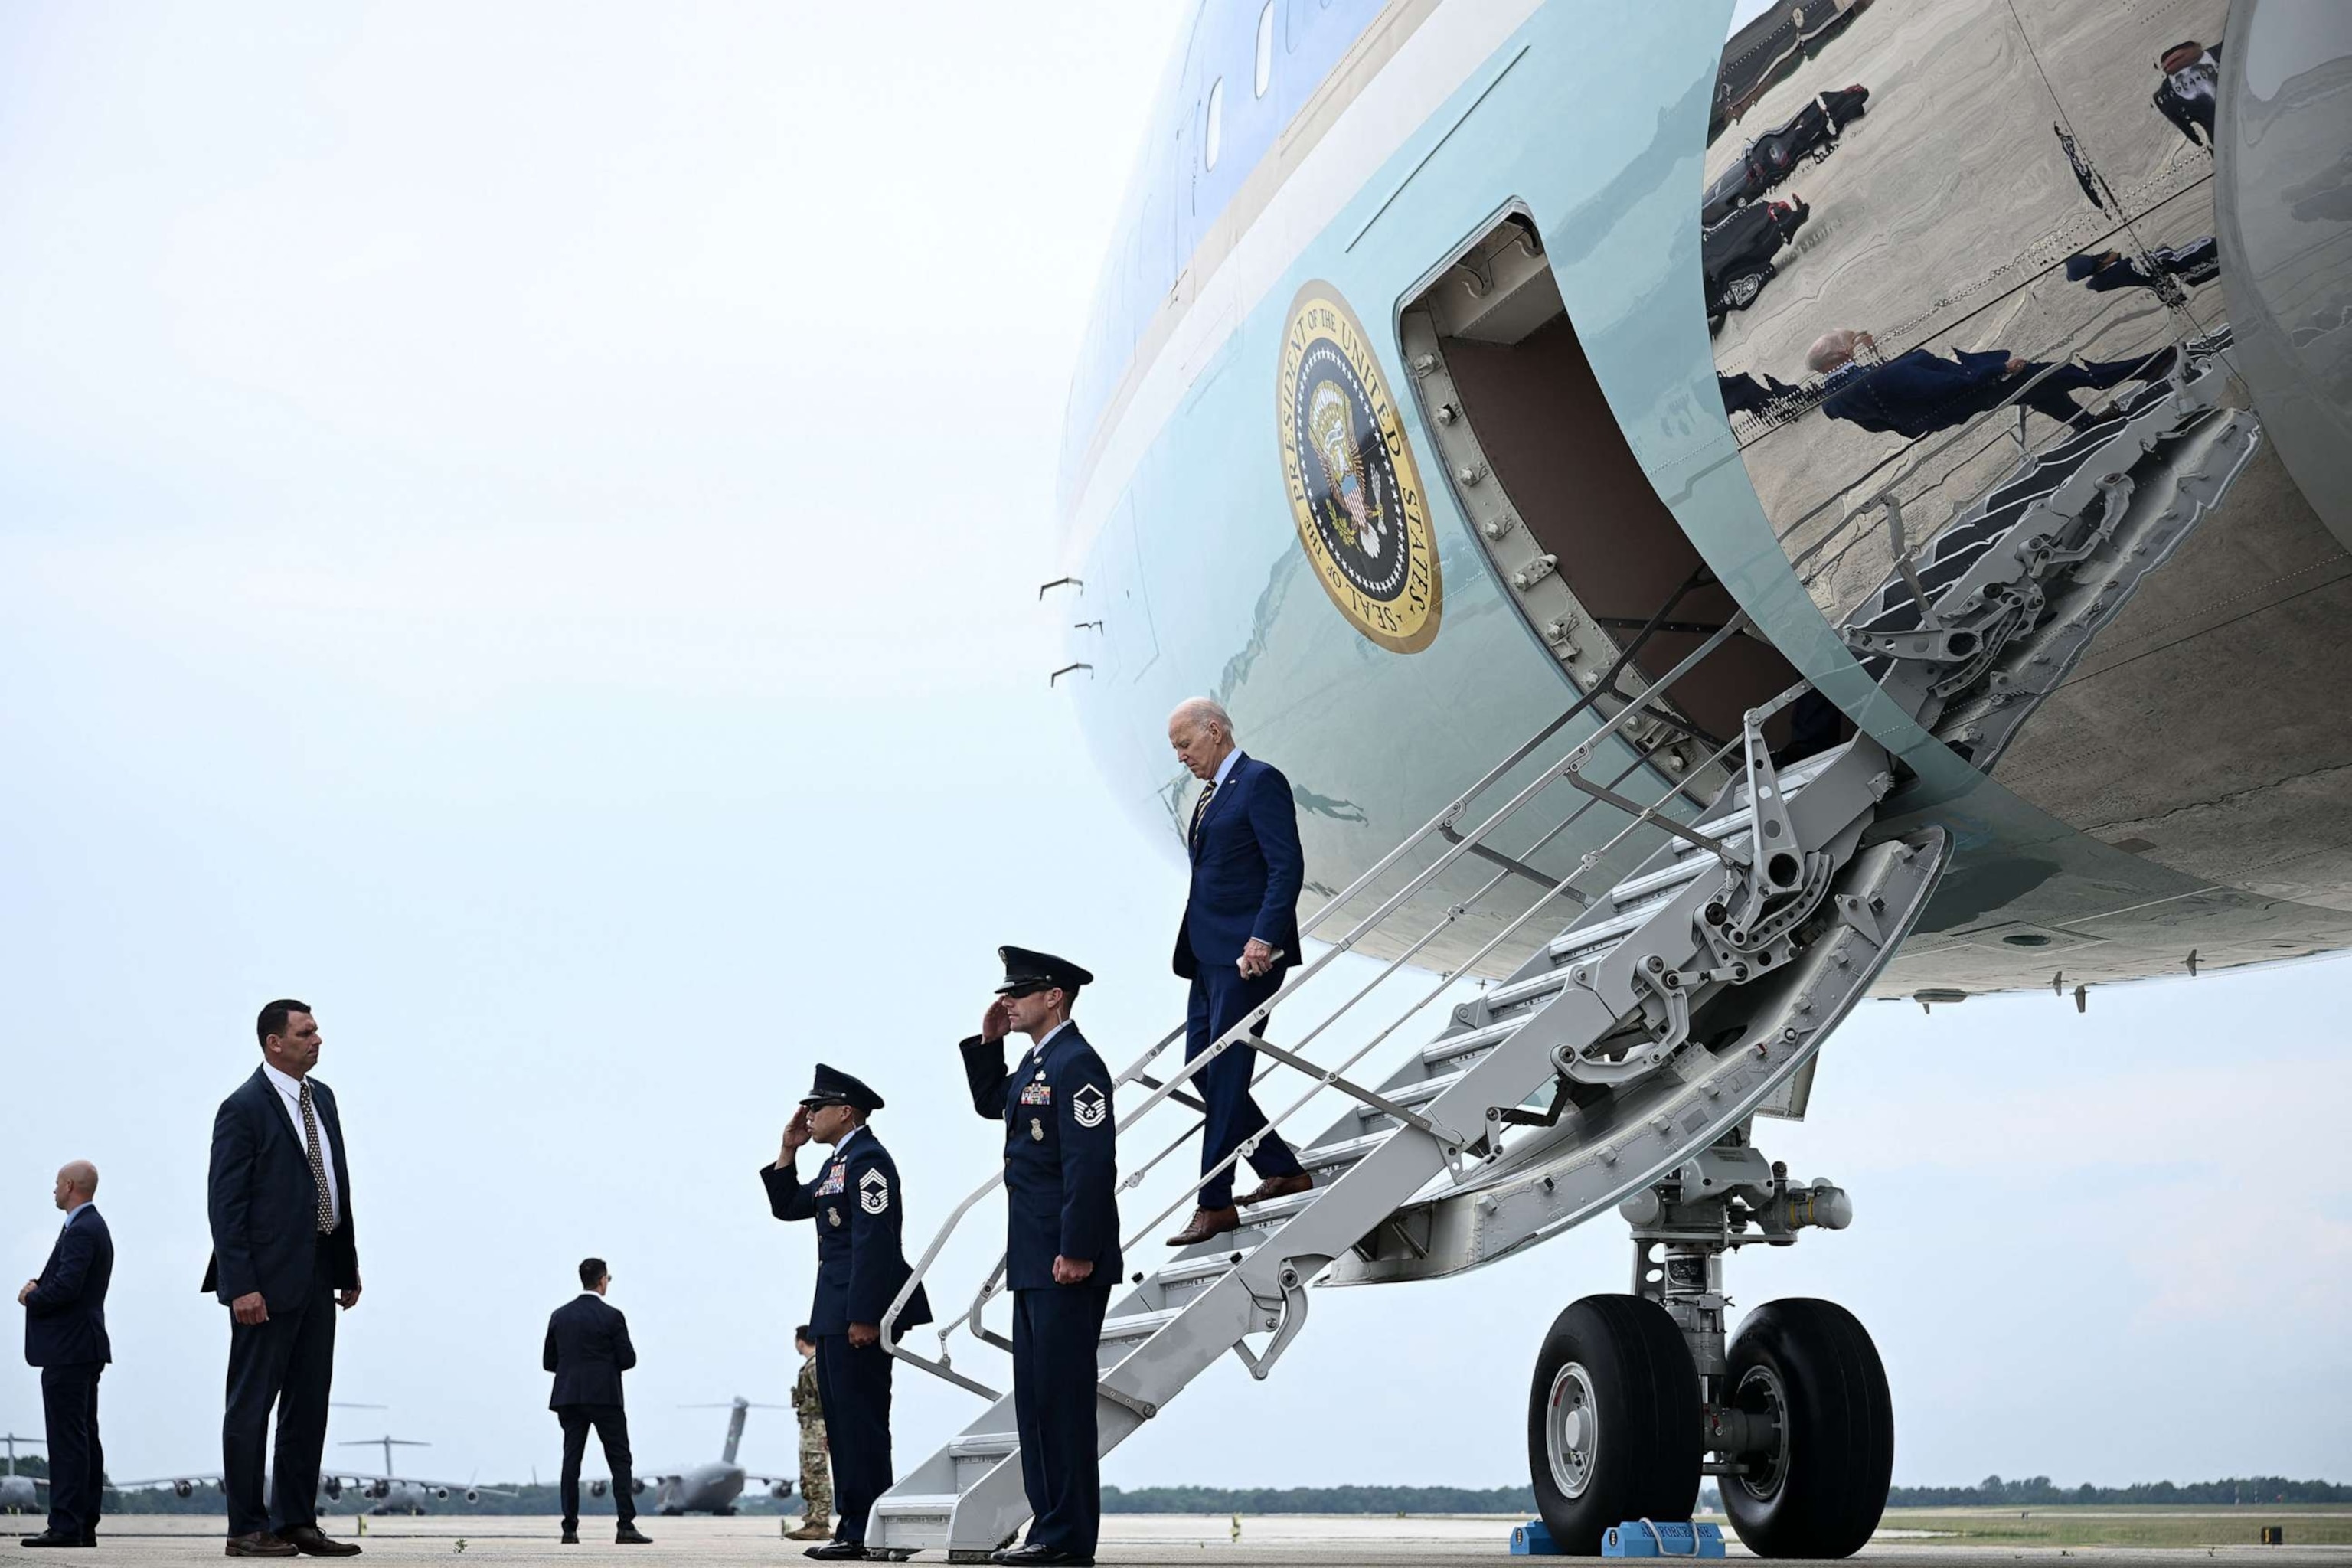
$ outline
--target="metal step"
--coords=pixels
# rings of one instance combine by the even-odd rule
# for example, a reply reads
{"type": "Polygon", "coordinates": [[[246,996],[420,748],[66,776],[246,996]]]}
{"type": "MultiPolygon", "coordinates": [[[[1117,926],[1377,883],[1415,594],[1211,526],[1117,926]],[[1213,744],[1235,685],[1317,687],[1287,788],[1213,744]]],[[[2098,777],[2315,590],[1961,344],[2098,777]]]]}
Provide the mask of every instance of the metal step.
{"type": "Polygon", "coordinates": [[[1321,1194],[1322,1189],[1318,1188],[1240,1209],[1243,1230],[1275,1228],[1311,1205],[1321,1194]]]}
{"type": "Polygon", "coordinates": [[[1178,1307],[1106,1319],[1101,1331],[1100,1342],[1106,1343],[1147,1338],[1183,1315],[1184,1308],[1178,1307]]]}
{"type": "Polygon", "coordinates": [[[1516,1033],[1526,1022],[1525,1017],[1515,1016],[1491,1024],[1445,1036],[1420,1053],[1420,1060],[1426,1066],[1433,1067],[1490,1047],[1516,1033]]]}
{"type": "Polygon", "coordinates": [[[1568,983],[1569,975],[1565,969],[1556,969],[1524,980],[1494,987],[1481,994],[1490,1015],[1552,994],[1568,983]]]}
{"type": "Polygon", "coordinates": [[[962,1435],[950,1440],[947,1448],[960,1496],[1003,1461],[1017,1452],[1019,1439],[1016,1431],[962,1435]]]}
{"type": "Polygon", "coordinates": [[[1316,1146],[1300,1152],[1297,1156],[1302,1166],[1310,1171],[1325,1170],[1353,1163],[1384,1143],[1393,1133],[1393,1128],[1336,1142],[1316,1146]]]}
{"type": "Polygon", "coordinates": [[[1249,1247],[1223,1250],[1213,1256],[1171,1264],[1150,1277],[1161,1286],[1180,1285],[1220,1278],[1245,1258],[1249,1247]]]}
{"type": "Polygon", "coordinates": [[[1631,878],[1612,889],[1610,896],[1613,907],[1622,910],[1668,889],[1678,889],[1720,862],[1697,847],[1677,839],[1680,854],[1674,863],[1651,872],[1631,878]]]}
{"type": "Polygon", "coordinates": [[[940,1540],[946,1539],[960,1493],[887,1494],[874,1504],[874,1513],[887,1517],[894,1527],[889,1532],[896,1545],[902,1534],[927,1535],[940,1540]]]}
{"type": "MultiPolygon", "coordinates": [[[[1464,1072],[1457,1070],[1434,1075],[1406,1085],[1382,1088],[1380,1092],[1390,1100],[1409,1108],[1418,1107],[1437,1097],[1461,1079],[1464,1072]]],[[[1361,1122],[1368,1124],[1377,1121],[1397,1125],[1385,1111],[1375,1106],[1360,1104],[1354,1112],[1361,1122]]]]}
{"type": "Polygon", "coordinates": [[[1613,948],[1640,929],[1673,899],[1671,894],[1660,896],[1633,907],[1609,920],[1571,931],[1551,942],[1549,951],[1554,962],[1563,963],[1588,961],[1613,948]]]}

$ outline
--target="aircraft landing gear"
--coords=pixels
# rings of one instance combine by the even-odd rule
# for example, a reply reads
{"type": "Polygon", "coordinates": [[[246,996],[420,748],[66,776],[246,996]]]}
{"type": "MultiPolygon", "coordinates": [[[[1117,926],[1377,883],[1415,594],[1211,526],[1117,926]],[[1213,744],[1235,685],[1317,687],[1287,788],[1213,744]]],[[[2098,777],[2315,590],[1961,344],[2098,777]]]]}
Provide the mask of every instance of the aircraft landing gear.
{"type": "Polygon", "coordinates": [[[1725,1508],[1741,1541],[1760,1557],[1844,1558],[1865,1544],[1884,1511],[1893,1462],[1894,1435],[1891,1396],[1882,1363],[1863,1325],[1842,1306],[1822,1300],[1793,1298],[1770,1301],[1747,1314],[1729,1349],[1723,1392],[1726,1405],[1742,1414],[1759,1443],[1727,1456],[1719,1484],[1725,1508]]]}
{"type": "Polygon", "coordinates": [[[1570,1553],[1597,1554],[1606,1528],[1630,1520],[1689,1518],[1702,1472],[1717,1478],[1727,1513],[1742,1542],[1759,1557],[1839,1558],[1865,1544],[1883,1512],[1893,1465],[1892,1400],[1881,1362],[1862,1324],[1839,1305],[1806,1298],[1771,1301],[1750,1311],[1726,1348],[1722,1254],[1744,1244],[1791,1245],[1802,1227],[1844,1228],[1853,1215],[1847,1194],[1828,1183],[1795,1184],[1749,1145],[1745,1124],[1621,1206],[1637,1243],[1633,1294],[1588,1297],[1563,1310],[1546,1336],[1529,1394],[1529,1463],[1539,1511],[1556,1543],[1570,1553]]]}
{"type": "Polygon", "coordinates": [[[1700,1433],[1687,1414],[1699,1405],[1699,1383],[1674,1319],[1657,1303],[1632,1296],[1595,1295],[1575,1301],[1558,1315],[1542,1345],[1530,1391],[1528,1430],[1530,1466],[1539,1512],[1558,1546],[1571,1554],[1598,1556],[1606,1528],[1633,1518],[1687,1519],[1697,1496],[1700,1433]]]}

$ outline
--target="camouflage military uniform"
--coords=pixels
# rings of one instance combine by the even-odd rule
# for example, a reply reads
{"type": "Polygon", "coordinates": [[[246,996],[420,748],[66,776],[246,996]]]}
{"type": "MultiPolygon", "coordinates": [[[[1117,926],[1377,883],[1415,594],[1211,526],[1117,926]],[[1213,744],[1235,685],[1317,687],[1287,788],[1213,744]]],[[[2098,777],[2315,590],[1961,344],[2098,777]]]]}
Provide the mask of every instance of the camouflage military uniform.
{"type": "Polygon", "coordinates": [[[831,1534],[833,1502],[826,1443],[826,1430],[818,1392],[814,1355],[805,1358],[792,1395],[800,1427],[800,1489],[803,1496],[805,1528],[831,1534]]]}

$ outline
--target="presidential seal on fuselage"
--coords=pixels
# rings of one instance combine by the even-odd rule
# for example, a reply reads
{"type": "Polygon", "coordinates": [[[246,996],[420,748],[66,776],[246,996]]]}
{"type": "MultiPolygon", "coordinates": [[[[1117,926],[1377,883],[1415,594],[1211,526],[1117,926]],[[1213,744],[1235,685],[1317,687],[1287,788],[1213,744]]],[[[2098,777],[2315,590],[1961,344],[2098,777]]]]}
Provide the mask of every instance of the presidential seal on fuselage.
{"type": "Polygon", "coordinates": [[[1294,300],[1284,341],[1277,385],[1277,417],[1284,480],[1301,543],[1328,596],[1354,626],[1373,642],[1398,654],[1418,652],[1435,639],[1441,618],[1442,584],[1421,479],[1394,402],[1361,325],[1334,287],[1319,281],[1307,284],[1294,300]]]}

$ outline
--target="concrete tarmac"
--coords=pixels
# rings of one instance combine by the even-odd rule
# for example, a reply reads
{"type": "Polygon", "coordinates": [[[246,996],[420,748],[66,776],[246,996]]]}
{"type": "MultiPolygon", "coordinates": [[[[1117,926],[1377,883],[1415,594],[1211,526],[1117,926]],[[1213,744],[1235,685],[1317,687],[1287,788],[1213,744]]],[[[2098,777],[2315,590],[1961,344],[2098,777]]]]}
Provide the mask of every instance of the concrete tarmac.
{"type": "MultiPolygon", "coordinates": [[[[1440,1565],[1507,1563],[1511,1518],[1491,1517],[1248,1516],[1235,1542],[1229,1516],[1123,1515],[1107,1518],[1099,1561],[1127,1568],[1309,1568],[1356,1563],[1440,1565]]],[[[330,1534],[362,1542],[366,1560],[406,1562],[487,1559],[505,1563],[578,1563],[614,1560],[775,1567],[803,1562],[802,1544],[781,1539],[775,1516],[647,1518],[640,1521],[654,1545],[625,1550],[612,1543],[610,1516],[584,1521],[579,1547],[559,1545],[557,1521],[522,1516],[445,1516],[370,1519],[365,1537],[357,1537],[350,1515],[326,1521],[330,1534]]],[[[1856,1560],[1884,1568],[1931,1568],[2032,1560],[2056,1565],[2062,1558],[2094,1558],[2101,1568],[2132,1568],[2225,1558],[2276,1563],[2294,1568],[2352,1568],[2352,1546],[2227,1547],[2173,1550],[1937,1545],[1897,1538],[1877,1542],[1856,1560]]],[[[209,1563],[221,1560],[225,1521],[203,1516],[130,1515],[102,1521],[99,1554],[71,1562],[209,1563]]],[[[13,1530],[0,1541],[0,1564],[50,1563],[53,1554],[19,1548],[13,1530]]],[[[942,1553],[924,1553],[915,1563],[944,1563],[942,1553]]]]}

